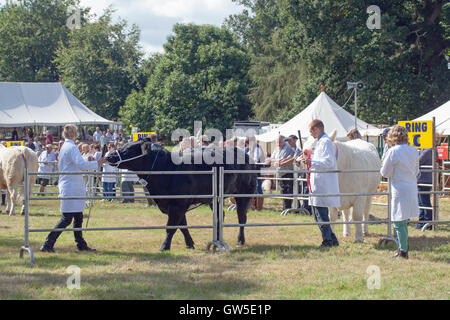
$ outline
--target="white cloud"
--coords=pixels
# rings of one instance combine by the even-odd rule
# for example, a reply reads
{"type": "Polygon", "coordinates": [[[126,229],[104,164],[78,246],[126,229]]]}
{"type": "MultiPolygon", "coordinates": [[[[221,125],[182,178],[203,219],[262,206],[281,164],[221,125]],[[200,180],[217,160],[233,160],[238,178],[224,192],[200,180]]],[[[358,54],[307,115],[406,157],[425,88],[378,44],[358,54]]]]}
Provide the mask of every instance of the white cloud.
{"type": "Polygon", "coordinates": [[[127,20],[130,25],[134,23],[138,25],[141,31],[141,42],[142,46],[146,52],[162,52],[162,46],[165,42],[167,37],[171,32],[173,25],[178,22],[183,23],[210,24],[220,26],[229,15],[242,11],[242,9],[230,0],[81,0],[80,3],[82,7],[92,7],[91,12],[101,16],[104,9],[111,5],[116,10],[114,16],[127,20]]]}

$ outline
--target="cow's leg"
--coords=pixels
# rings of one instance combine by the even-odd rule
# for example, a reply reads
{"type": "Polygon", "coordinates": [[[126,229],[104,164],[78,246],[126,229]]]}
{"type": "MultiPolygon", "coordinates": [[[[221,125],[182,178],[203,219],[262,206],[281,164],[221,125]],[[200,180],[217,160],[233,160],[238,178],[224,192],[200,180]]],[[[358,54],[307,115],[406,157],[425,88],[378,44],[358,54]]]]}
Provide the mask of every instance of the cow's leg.
{"type": "MultiPolygon", "coordinates": [[[[344,222],[348,222],[351,221],[351,211],[349,210],[353,210],[353,208],[343,209],[343,218],[344,222]]],[[[346,237],[351,235],[351,225],[349,224],[344,224],[343,227],[343,236],[346,237]]]]}
{"type": "MultiPolygon", "coordinates": [[[[167,226],[174,226],[181,225],[183,218],[185,214],[186,210],[183,210],[177,206],[169,206],[168,213],[168,219],[167,226]]],[[[170,250],[172,238],[175,233],[177,229],[166,229],[166,238],[161,247],[159,251],[161,252],[164,251],[170,250]]]]}
{"type": "MultiPolygon", "coordinates": [[[[366,201],[360,198],[355,201],[352,212],[352,221],[362,221],[364,214],[364,209],[366,201]]],[[[355,224],[355,242],[364,242],[364,238],[362,230],[363,228],[362,224],[355,224]]]]}
{"type": "Polygon", "coordinates": [[[10,187],[8,188],[9,194],[9,202],[10,208],[9,213],[10,217],[11,215],[15,215],[15,203],[17,195],[16,186],[12,187],[10,187]]]}
{"type": "MultiPolygon", "coordinates": [[[[246,224],[247,220],[247,212],[251,198],[236,198],[237,208],[237,212],[239,224],[246,224]]],[[[245,243],[245,238],[244,227],[240,227],[237,243],[237,246],[244,245],[245,243]]]]}
{"type": "Polygon", "coordinates": [[[6,195],[6,206],[5,213],[8,214],[9,214],[9,213],[11,209],[11,198],[9,190],[6,195]]]}
{"type": "MultiPolygon", "coordinates": [[[[194,244],[194,242],[190,234],[188,229],[180,229],[185,239],[186,247],[188,249],[195,249],[194,244]]],[[[186,226],[187,224],[186,214],[185,216],[184,214],[180,225],[182,226],[186,226]]]]}
{"type": "MultiPolygon", "coordinates": [[[[373,197],[369,196],[365,198],[367,199],[366,200],[364,210],[364,219],[365,221],[369,221],[369,214],[371,206],[372,198],[373,197]]],[[[368,226],[370,225],[367,223],[365,224],[364,225],[363,234],[366,235],[370,234],[369,233],[368,226]]]]}

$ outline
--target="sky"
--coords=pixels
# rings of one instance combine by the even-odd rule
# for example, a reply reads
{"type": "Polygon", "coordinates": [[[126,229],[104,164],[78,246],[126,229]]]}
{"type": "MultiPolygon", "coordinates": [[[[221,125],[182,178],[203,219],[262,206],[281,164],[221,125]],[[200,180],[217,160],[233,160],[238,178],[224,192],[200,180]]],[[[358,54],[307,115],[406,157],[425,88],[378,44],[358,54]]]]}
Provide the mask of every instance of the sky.
{"type": "Polygon", "coordinates": [[[102,14],[104,9],[111,5],[116,10],[113,16],[118,20],[119,17],[126,20],[131,25],[136,23],[141,31],[141,46],[146,54],[157,52],[163,52],[163,45],[166,41],[167,36],[171,33],[172,27],[175,23],[183,23],[210,24],[220,26],[229,15],[241,12],[243,8],[230,0],[80,0],[81,7],[91,7],[91,12],[98,15],[102,14]]]}

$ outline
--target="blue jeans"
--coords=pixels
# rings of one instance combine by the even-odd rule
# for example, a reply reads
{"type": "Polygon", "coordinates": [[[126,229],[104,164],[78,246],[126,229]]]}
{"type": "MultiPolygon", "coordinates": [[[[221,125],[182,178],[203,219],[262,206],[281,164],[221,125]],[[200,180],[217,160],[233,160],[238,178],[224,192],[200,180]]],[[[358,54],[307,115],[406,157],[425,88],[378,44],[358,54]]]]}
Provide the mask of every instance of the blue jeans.
{"type": "Polygon", "coordinates": [[[115,190],[114,192],[115,183],[113,182],[103,182],[102,184],[104,197],[107,198],[111,198],[115,197],[115,190]]]}
{"type": "MultiPolygon", "coordinates": [[[[432,207],[430,199],[430,194],[418,194],[418,203],[419,207],[432,207]]],[[[419,215],[419,221],[431,221],[433,217],[432,216],[432,210],[430,209],[419,209],[420,214],[419,215]]],[[[419,192],[426,191],[431,191],[431,187],[425,186],[418,186],[418,190],[419,192]]],[[[418,224],[418,226],[423,226],[423,224],[418,224]]]]}
{"type": "MultiPolygon", "coordinates": [[[[319,225],[319,228],[322,234],[322,238],[323,240],[322,244],[326,246],[338,245],[339,244],[338,240],[333,231],[331,227],[331,225],[319,225]]],[[[314,206],[313,209],[314,217],[316,222],[329,222],[329,215],[328,208],[326,207],[318,207],[314,206]]]]}

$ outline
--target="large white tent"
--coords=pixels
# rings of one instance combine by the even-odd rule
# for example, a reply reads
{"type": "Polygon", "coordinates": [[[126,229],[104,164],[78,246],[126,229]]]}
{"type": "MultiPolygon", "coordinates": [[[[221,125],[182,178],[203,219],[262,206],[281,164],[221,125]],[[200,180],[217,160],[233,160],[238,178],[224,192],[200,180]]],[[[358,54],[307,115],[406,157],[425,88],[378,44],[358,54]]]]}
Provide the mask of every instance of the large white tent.
{"type": "Polygon", "coordinates": [[[419,121],[432,120],[433,116],[435,119],[436,133],[443,135],[450,135],[450,100],[445,103],[445,104],[418,118],[413,121],[419,121]]]}
{"type": "Polygon", "coordinates": [[[81,125],[100,125],[119,124],[116,122],[108,120],[98,115],[89,109],[75,97],[60,82],[54,83],[39,83],[7,82],[0,82],[0,127],[47,126],[60,126],[71,123],[81,125]]]}
{"type": "MultiPolygon", "coordinates": [[[[345,138],[348,131],[355,127],[355,116],[346,111],[330,98],[325,92],[321,92],[317,98],[306,108],[292,119],[275,129],[260,135],[256,135],[256,139],[263,142],[269,142],[277,140],[279,134],[286,137],[290,135],[298,135],[298,130],[303,138],[309,137],[309,123],[314,119],[320,119],[324,124],[326,133],[331,133],[335,128],[337,131],[337,138],[345,138]]],[[[381,130],[357,118],[357,128],[362,135],[377,136],[380,134],[381,130]]]]}

